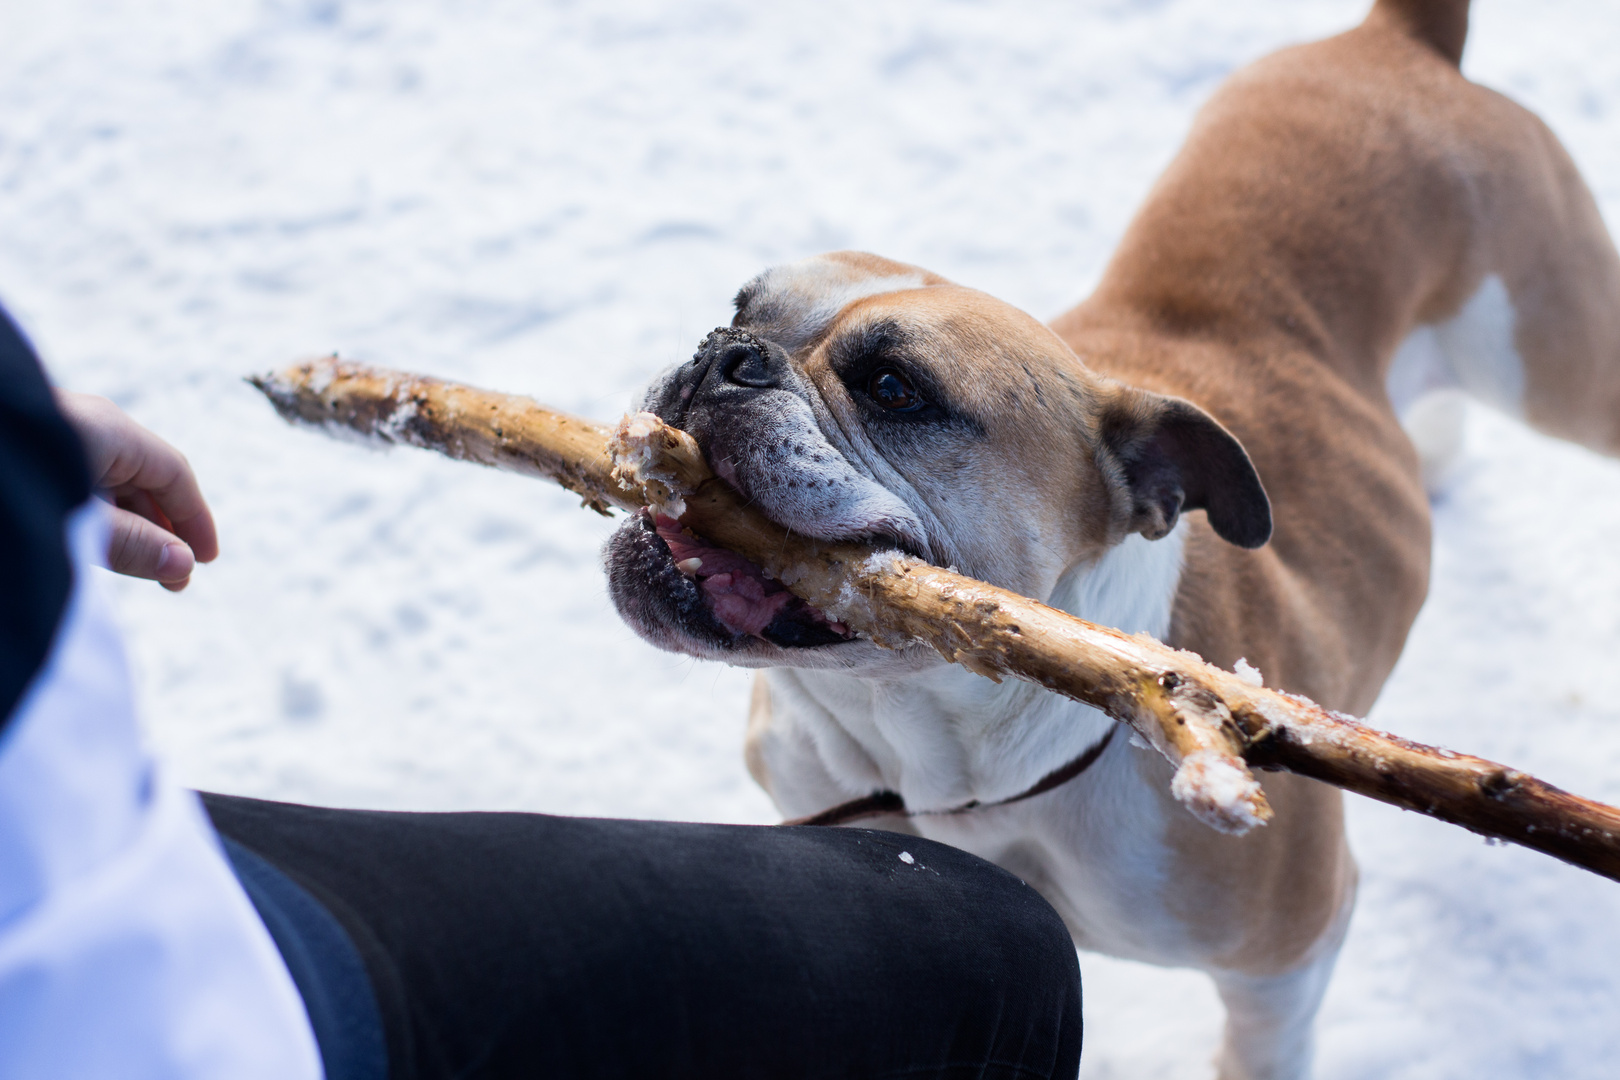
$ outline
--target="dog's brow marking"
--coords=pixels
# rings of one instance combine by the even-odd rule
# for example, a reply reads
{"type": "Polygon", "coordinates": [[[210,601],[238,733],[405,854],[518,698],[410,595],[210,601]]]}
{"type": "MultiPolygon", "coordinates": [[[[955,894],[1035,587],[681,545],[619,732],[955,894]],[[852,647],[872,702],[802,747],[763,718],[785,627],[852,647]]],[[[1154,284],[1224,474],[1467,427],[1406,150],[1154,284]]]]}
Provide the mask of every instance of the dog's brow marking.
{"type": "Polygon", "coordinates": [[[871,296],[926,287],[926,281],[920,272],[850,278],[848,266],[819,259],[810,259],[765,271],[748,287],[747,310],[749,321],[770,325],[773,339],[791,353],[822,334],[845,308],[857,301],[871,296]]]}

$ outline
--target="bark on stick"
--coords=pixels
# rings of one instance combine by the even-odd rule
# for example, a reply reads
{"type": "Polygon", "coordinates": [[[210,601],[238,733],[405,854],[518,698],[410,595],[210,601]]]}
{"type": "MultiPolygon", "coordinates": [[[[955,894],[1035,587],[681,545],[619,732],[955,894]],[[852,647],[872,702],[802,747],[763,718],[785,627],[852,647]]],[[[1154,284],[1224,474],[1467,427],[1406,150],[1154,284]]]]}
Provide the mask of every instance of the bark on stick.
{"type": "Polygon", "coordinates": [[[1036,601],[894,552],[860,544],[819,542],[785,532],[712,474],[692,440],[648,413],[626,418],[616,430],[547,409],[529,399],[331,359],[252,379],[285,418],[384,443],[408,443],[462,459],[558,481],[598,509],[656,507],[695,533],[757,562],[803,599],[885,647],[926,646],[988,678],[1022,678],[1095,707],[1130,726],[1176,766],[1173,793],[1198,817],[1221,831],[1241,833],[1268,820],[1272,812],[1248,767],[1287,770],[1547,854],[1620,881],[1620,810],[1566,792],[1504,765],[1390,736],[1302,698],[1263,687],[1254,676],[1224,671],[1148,637],[1097,626],[1036,601]]]}
{"type": "Polygon", "coordinates": [[[450,457],[554,481],[583,497],[584,504],[606,515],[610,506],[633,511],[644,505],[642,491],[620,485],[612,476],[613,464],[607,449],[610,427],[546,408],[531,398],[482,390],[433,378],[347,362],[332,356],[248,379],[288,422],[320,428],[335,436],[383,445],[404,444],[437,451],[450,457]]]}

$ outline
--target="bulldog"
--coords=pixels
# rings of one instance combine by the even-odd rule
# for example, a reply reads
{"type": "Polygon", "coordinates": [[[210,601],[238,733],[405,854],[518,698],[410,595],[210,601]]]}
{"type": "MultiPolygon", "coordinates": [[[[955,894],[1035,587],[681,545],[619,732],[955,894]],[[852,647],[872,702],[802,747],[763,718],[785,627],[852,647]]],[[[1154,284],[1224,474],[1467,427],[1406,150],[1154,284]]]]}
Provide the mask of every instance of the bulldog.
{"type": "MultiPolygon", "coordinates": [[[[1431,532],[1422,461],[1399,416],[1417,391],[1454,385],[1547,431],[1610,454],[1620,452],[1620,262],[1589,192],[1556,139],[1531,113],[1459,74],[1467,0],[1381,0],[1354,31],[1275,54],[1234,75],[1200,112],[1186,145],[1150,193],[1092,296],[1049,324],[924,269],[841,251],[766,271],[740,289],[731,326],[712,332],[692,359],[654,378],[640,406],[694,435],[715,471],[783,526],[815,538],[877,540],[1098,622],[1157,637],[1345,712],[1366,714],[1397,658],[1426,592],[1431,532]]],[[[914,831],[990,858],[1043,891],[1083,949],[1210,973],[1228,1011],[1217,1067],[1223,1080],[1307,1076],[1312,1024],[1351,912],[1356,880],[1337,790],[1288,774],[1263,779],[1276,820],[1242,837],[1220,835],[1194,820],[1170,797],[1168,763],[1113,733],[1107,716],[1028,684],[984,680],[922,648],[883,650],[800,601],[745,560],[645,514],[627,521],[605,549],[612,596],[640,635],[664,649],[766,670],[756,681],[745,753],[751,772],[790,818],[878,792],[898,793],[910,815],[869,818],[867,824],[914,831]]]]}

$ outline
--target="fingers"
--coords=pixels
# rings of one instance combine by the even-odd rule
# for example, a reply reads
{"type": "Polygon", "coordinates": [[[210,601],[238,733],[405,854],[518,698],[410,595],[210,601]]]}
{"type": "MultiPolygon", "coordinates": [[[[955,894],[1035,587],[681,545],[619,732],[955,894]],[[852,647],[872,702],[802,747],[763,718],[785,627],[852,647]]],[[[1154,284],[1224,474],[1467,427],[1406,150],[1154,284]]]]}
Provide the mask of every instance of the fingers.
{"type": "MultiPolygon", "coordinates": [[[[153,528],[185,547],[187,570],[177,578],[181,586],[196,561],[209,562],[218,556],[217,528],[187,459],[171,445],[135,422],[105,398],[58,390],[57,403],[85,444],[94,484],[112,495],[123,509],[146,520],[153,528]]],[[[153,578],[155,573],[123,570],[114,562],[113,569],[153,578]]],[[[134,525],[124,525],[131,544],[136,544],[134,525]]],[[[130,558],[142,548],[137,543],[130,558]]]]}
{"type": "Polygon", "coordinates": [[[112,507],[109,512],[111,531],[108,548],[108,564],[110,569],[122,574],[158,581],[172,591],[179,591],[187,585],[196,561],[192,549],[177,536],[137,513],[120,507],[112,507]]]}
{"type": "Polygon", "coordinates": [[[211,563],[218,555],[217,533],[211,513],[183,456],[166,444],[160,445],[174,460],[163,460],[167,455],[149,453],[142,469],[127,483],[102,485],[120,506],[175,534],[190,546],[198,561],[211,563]]]}

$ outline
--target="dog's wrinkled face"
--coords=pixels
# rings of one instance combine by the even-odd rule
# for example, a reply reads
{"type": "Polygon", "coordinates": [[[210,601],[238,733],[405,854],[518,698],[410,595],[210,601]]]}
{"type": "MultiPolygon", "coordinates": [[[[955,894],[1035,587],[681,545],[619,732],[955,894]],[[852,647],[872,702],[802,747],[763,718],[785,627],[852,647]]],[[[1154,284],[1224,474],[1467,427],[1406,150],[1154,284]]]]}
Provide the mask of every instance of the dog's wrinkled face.
{"type": "MultiPolygon", "coordinates": [[[[866,255],[838,253],[767,271],[740,291],[733,326],[710,333],[691,361],[664,372],[651,382],[641,406],[692,435],[716,472],[779,524],[816,539],[873,539],[1027,595],[1046,598],[1066,570],[1133,532],[1162,537],[1184,507],[1206,506],[1224,536],[1209,489],[1209,460],[1239,475],[1242,527],[1227,538],[1254,546],[1269,533],[1269,509],[1241,447],[1220,426],[1187,403],[1123,387],[1090,373],[1050,330],[1015,308],[916,268],[866,255]]],[[[620,612],[641,635],[659,647],[743,665],[860,668],[883,663],[878,650],[790,595],[746,561],[642,514],[617,530],[605,550],[611,591],[620,612]]]]}

